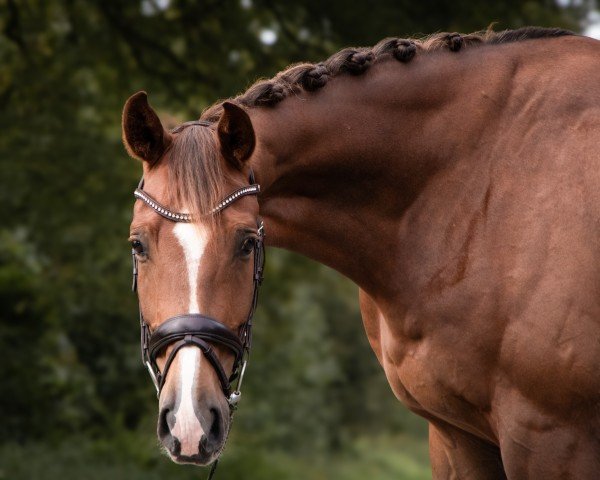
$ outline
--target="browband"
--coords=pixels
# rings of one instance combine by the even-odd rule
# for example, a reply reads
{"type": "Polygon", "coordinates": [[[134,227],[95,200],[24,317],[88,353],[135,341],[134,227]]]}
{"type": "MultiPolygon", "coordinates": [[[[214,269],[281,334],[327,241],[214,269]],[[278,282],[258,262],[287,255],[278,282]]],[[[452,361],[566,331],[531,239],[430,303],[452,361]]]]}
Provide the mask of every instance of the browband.
{"type": "MultiPolygon", "coordinates": [[[[134,192],[134,196],[145,203],[157,213],[165,218],[172,221],[189,223],[193,221],[192,215],[188,213],[174,212],[170,210],[156,200],[143,190],[143,178],[139,186],[134,192]]],[[[238,199],[245,196],[252,195],[257,195],[260,191],[260,185],[253,183],[253,184],[236,190],[227,196],[216,205],[208,214],[212,215],[220,212],[238,199]]]]}

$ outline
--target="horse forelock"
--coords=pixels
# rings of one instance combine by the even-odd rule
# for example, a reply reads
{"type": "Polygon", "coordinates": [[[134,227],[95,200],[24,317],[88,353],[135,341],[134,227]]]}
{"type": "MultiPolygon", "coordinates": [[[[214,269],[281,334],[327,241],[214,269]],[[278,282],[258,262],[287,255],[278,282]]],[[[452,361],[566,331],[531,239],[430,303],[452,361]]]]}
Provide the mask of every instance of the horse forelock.
{"type": "Polygon", "coordinates": [[[218,146],[213,130],[207,126],[191,125],[183,129],[175,135],[174,141],[169,151],[168,168],[168,187],[167,195],[169,199],[170,205],[178,205],[188,210],[195,218],[202,219],[206,223],[211,223],[214,216],[209,214],[223,196],[224,192],[225,175],[221,162],[218,146]]]}
{"type": "MultiPolygon", "coordinates": [[[[494,45],[537,39],[574,35],[571,31],[558,28],[526,27],[518,29],[496,32],[489,28],[483,31],[467,34],[442,32],[419,38],[385,38],[371,48],[347,48],[335,53],[325,61],[314,64],[310,63],[295,64],[280,72],[272,79],[260,80],[255,83],[245,92],[231,100],[248,107],[273,106],[297,91],[314,91],[325,86],[331,78],[344,73],[358,75],[366,71],[372,64],[385,59],[394,58],[403,63],[410,62],[417,53],[433,52],[445,49],[456,52],[464,48],[487,44],[494,45]]],[[[217,121],[222,113],[222,102],[218,102],[205,110],[202,115],[202,120],[217,121]]]]}

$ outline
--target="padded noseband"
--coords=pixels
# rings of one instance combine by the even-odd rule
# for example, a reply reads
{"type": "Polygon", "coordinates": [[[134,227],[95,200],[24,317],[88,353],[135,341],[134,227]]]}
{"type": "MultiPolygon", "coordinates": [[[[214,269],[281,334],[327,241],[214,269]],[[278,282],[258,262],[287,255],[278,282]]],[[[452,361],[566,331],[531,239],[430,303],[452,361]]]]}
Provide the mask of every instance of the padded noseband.
{"type": "Polygon", "coordinates": [[[171,318],[159,326],[148,339],[147,348],[148,358],[155,372],[159,372],[156,379],[159,391],[162,389],[168,370],[178,351],[185,346],[192,345],[199,347],[215,370],[224,392],[228,398],[231,393],[230,380],[225,373],[219,360],[208,342],[219,344],[229,349],[235,356],[234,365],[238,364],[243,356],[244,348],[239,337],[222,324],[211,318],[200,314],[188,314],[171,318]],[[173,343],[173,348],[168,357],[162,372],[157,368],[156,359],[165,348],[173,343]]]}

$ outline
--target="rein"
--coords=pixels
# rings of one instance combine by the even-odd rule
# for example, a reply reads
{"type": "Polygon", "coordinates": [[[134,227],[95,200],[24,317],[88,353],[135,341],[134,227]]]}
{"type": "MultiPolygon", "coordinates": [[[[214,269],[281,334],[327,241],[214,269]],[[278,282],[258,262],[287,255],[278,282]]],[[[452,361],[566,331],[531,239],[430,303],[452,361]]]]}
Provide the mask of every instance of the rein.
{"type": "MultiPolygon", "coordinates": [[[[251,347],[252,335],[252,320],[257,306],[259,289],[262,282],[265,257],[264,250],[264,228],[262,220],[257,219],[258,235],[254,249],[253,282],[254,286],[251,306],[245,321],[240,327],[237,333],[232,331],[222,323],[206,315],[188,313],[169,318],[165,321],[153,332],[145,321],[140,306],[139,313],[141,334],[140,339],[142,362],[146,367],[156,389],[158,398],[163,387],[170,367],[178,351],[185,346],[192,345],[198,347],[209,361],[216,373],[229,406],[231,419],[241,397],[241,388],[251,347]],[[211,344],[219,344],[232,352],[235,358],[231,375],[227,375],[211,344]],[[166,361],[163,371],[158,367],[156,359],[169,344],[174,346],[166,361]],[[235,389],[231,386],[235,382],[235,389]]],[[[193,221],[191,214],[175,212],[161,204],[143,190],[144,180],[143,177],[133,195],[142,201],[158,214],[171,221],[189,223],[193,221]]],[[[218,214],[237,200],[248,195],[258,195],[260,189],[251,171],[249,181],[250,185],[236,190],[224,198],[210,211],[211,215],[218,214]]],[[[138,261],[135,252],[132,248],[133,270],[132,292],[137,292],[138,270],[138,261]]],[[[204,125],[204,122],[189,122],[179,127],[175,132],[190,124],[204,125]]],[[[213,464],[209,476],[210,480],[213,475],[218,461],[218,457],[213,464]]]]}

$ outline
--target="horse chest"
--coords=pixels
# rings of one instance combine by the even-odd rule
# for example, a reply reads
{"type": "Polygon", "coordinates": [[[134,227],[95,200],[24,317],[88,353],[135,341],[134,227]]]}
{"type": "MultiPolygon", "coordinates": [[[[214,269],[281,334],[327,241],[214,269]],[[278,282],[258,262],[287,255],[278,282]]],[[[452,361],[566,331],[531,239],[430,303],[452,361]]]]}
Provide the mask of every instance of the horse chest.
{"type": "Polygon", "coordinates": [[[384,370],[389,383],[396,397],[411,410],[428,419],[440,419],[476,433],[483,437],[493,440],[495,436],[489,417],[490,394],[489,387],[494,366],[479,358],[478,352],[460,346],[460,339],[443,331],[433,334],[425,332],[417,316],[404,316],[400,319],[386,317],[371,300],[361,298],[361,309],[366,332],[372,347],[384,370]]]}

